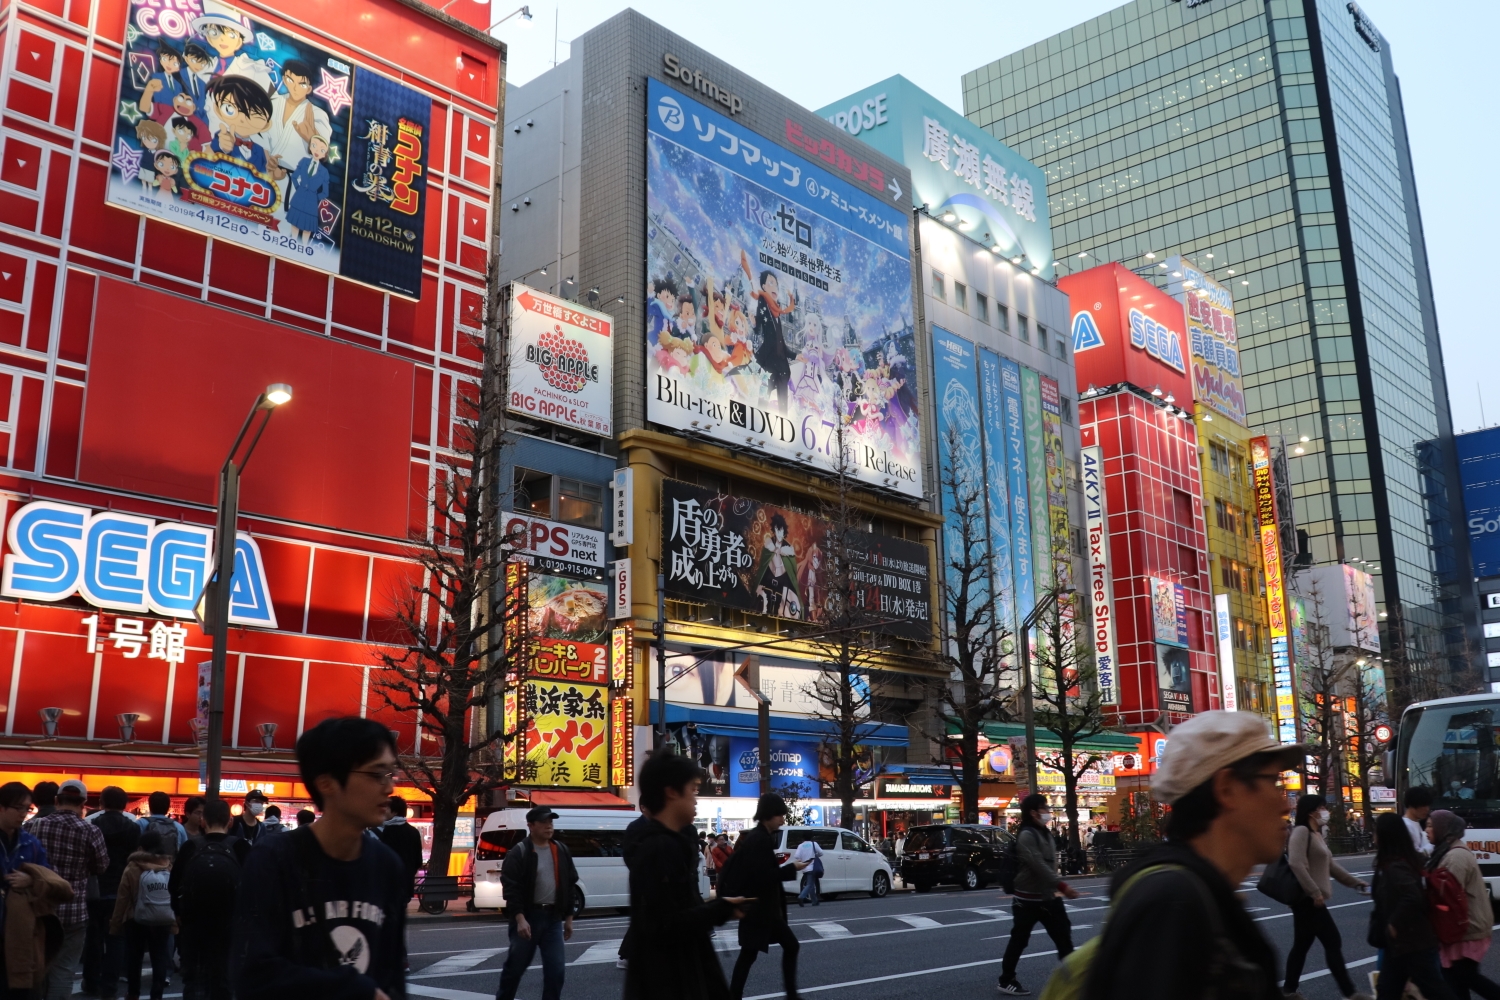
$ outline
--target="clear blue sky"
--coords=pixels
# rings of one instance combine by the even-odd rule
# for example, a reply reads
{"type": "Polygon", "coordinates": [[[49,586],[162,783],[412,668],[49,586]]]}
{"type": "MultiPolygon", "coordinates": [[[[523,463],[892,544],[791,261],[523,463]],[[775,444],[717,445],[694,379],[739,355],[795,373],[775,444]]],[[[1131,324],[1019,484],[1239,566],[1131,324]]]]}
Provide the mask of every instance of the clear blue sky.
{"type": "MultiPolygon", "coordinates": [[[[1500,115],[1495,112],[1495,45],[1500,36],[1500,4],[1492,0],[1449,0],[1436,4],[1394,0],[1360,0],[1365,11],[1388,39],[1403,89],[1443,342],[1455,429],[1470,430],[1481,427],[1480,389],[1487,424],[1500,424],[1500,341],[1487,297],[1500,287],[1494,265],[1484,263],[1480,235],[1500,231],[1500,185],[1482,178],[1500,158],[1500,115]]],[[[703,3],[684,0],[637,0],[635,9],[812,109],[898,72],[961,111],[960,75],[966,71],[1118,6],[1113,0],[1054,0],[1048,4],[984,3],[917,5],[880,0],[827,0],[793,7],[703,3]]],[[[509,75],[512,82],[524,83],[553,64],[555,18],[561,58],[567,58],[567,41],[622,9],[620,0],[545,0],[529,4],[534,16],[529,25],[514,17],[495,32],[509,44],[509,75]]],[[[492,0],[495,19],[513,10],[510,0],[492,0]]]]}

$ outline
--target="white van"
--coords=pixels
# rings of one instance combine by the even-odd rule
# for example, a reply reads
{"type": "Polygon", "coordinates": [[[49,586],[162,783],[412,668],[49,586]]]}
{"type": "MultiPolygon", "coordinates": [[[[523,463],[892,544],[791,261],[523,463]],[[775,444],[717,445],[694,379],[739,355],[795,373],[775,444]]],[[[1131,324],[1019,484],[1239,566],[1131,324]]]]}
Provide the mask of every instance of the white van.
{"type": "MultiPolygon", "coordinates": [[[[882,854],[856,834],[839,828],[795,826],[785,826],[780,830],[781,839],[775,850],[778,864],[786,864],[801,844],[810,839],[823,850],[824,874],[820,880],[820,895],[829,898],[840,892],[864,892],[876,898],[884,897],[890,892],[893,874],[891,866],[882,854]]],[[[800,892],[801,874],[783,883],[783,891],[790,894],[800,892]]]]}
{"type": "MultiPolygon", "coordinates": [[[[626,827],[641,815],[636,810],[555,808],[558,818],[554,821],[555,837],[571,853],[579,878],[572,907],[575,914],[586,908],[629,907],[629,879],[623,856],[622,839],[626,827]]],[[[527,836],[526,809],[510,808],[491,813],[485,820],[477,839],[474,857],[474,892],[471,905],[472,909],[500,909],[504,904],[500,867],[507,851],[527,836]]],[[[700,861],[699,870],[700,891],[706,896],[709,889],[708,880],[700,861]]]]}

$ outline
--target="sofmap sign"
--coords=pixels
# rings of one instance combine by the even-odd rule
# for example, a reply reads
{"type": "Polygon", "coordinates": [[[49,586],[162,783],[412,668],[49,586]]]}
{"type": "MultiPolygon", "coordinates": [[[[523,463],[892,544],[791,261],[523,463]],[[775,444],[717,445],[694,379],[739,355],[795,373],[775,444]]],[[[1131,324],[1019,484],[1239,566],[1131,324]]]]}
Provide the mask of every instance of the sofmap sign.
{"type": "MultiPolygon", "coordinates": [[[[196,525],[162,521],[114,511],[101,511],[49,501],[33,501],[16,510],[7,527],[8,552],[0,581],[0,593],[7,597],[53,602],[77,594],[94,607],[191,619],[208,577],[214,554],[214,529],[196,525]]],[[[234,624],[277,628],[277,624],[259,548],[251,535],[237,534],[229,619],[234,624]]]]}
{"type": "Polygon", "coordinates": [[[1011,257],[1023,257],[1026,268],[1039,267],[1042,277],[1053,277],[1053,240],[1047,212],[1046,178],[1041,169],[899,74],[820,109],[817,113],[842,130],[907,166],[912,173],[912,205],[927,204],[930,214],[940,218],[951,211],[967,234],[1011,257]]]}
{"type": "Polygon", "coordinates": [[[1109,536],[1106,516],[1103,456],[1100,447],[1090,446],[1081,449],[1081,473],[1084,517],[1089,564],[1089,592],[1094,614],[1094,646],[1097,680],[1102,705],[1118,705],[1117,655],[1113,619],[1114,600],[1109,561],[1109,536]]]}
{"type": "Polygon", "coordinates": [[[1463,491],[1465,513],[1475,576],[1481,578],[1500,575],[1500,427],[1465,434],[1456,435],[1454,439],[1463,491]]]}
{"type": "Polygon", "coordinates": [[[156,0],[130,0],[118,90],[108,96],[115,126],[105,201],[114,206],[413,298],[420,297],[431,99],[414,89],[364,69],[219,0],[167,3],[156,0]]]}
{"type": "Polygon", "coordinates": [[[650,421],[827,473],[844,465],[859,480],[912,497],[922,497],[919,407],[907,213],[747,128],[652,78],[648,83],[647,266],[647,415],[650,421]]]}
{"type": "Polygon", "coordinates": [[[612,384],[612,318],[520,284],[513,284],[509,318],[509,409],[534,419],[569,427],[604,437],[612,436],[611,388],[612,384]]]}

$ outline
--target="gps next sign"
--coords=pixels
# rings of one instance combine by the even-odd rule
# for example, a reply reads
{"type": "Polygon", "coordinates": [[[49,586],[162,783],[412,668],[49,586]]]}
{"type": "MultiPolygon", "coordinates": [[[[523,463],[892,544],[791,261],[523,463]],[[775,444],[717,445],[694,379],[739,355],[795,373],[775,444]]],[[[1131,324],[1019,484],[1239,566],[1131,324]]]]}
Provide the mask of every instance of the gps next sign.
{"type": "Polygon", "coordinates": [[[1069,295],[1072,310],[1071,333],[1078,387],[1083,390],[1091,384],[1102,387],[1125,381],[1149,391],[1158,387],[1182,407],[1194,398],[1182,304],[1127,269],[1114,263],[1058,279],[1058,287],[1069,295]]]}

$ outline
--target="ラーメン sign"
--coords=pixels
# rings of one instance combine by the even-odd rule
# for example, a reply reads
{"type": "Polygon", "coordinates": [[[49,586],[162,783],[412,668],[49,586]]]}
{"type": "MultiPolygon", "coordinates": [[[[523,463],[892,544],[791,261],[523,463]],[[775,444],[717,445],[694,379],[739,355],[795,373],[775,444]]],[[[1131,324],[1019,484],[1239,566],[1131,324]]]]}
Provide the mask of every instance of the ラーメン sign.
{"type": "Polygon", "coordinates": [[[1289,628],[1271,452],[1268,437],[1258,436],[1251,439],[1250,445],[1257,516],[1266,584],[1266,594],[1272,649],[1273,682],[1277,706],[1277,736],[1282,743],[1297,743],[1296,697],[1289,646],[1289,628]]]}
{"type": "Polygon", "coordinates": [[[605,437],[612,436],[612,318],[520,284],[512,284],[509,317],[509,409],[532,419],[557,424],[605,437]]]}
{"type": "MultiPolygon", "coordinates": [[[[46,501],[34,501],[19,508],[10,518],[6,535],[9,549],[0,578],[0,595],[55,603],[77,594],[93,606],[111,610],[192,618],[208,577],[214,554],[213,528],[46,501]]],[[[276,629],[277,621],[259,548],[251,535],[241,532],[236,536],[234,573],[231,582],[229,622],[276,629]]]]}

